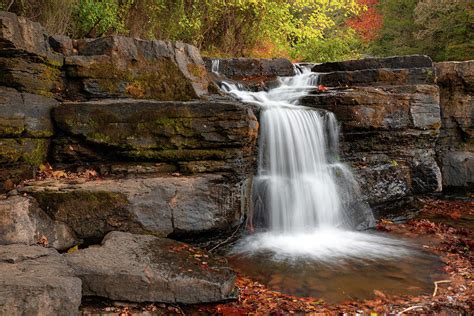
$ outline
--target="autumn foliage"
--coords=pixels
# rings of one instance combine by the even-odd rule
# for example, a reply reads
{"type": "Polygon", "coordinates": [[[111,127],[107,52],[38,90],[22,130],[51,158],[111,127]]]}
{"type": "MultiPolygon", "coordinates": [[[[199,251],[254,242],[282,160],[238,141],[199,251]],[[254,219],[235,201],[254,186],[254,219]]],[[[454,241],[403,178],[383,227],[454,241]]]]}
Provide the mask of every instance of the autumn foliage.
{"type": "Polygon", "coordinates": [[[382,15],[378,11],[376,7],[380,2],[377,0],[358,0],[358,2],[361,6],[365,6],[366,10],[358,16],[354,18],[349,19],[347,23],[351,28],[355,29],[361,38],[366,42],[372,41],[377,37],[378,33],[382,26],[382,15]]]}

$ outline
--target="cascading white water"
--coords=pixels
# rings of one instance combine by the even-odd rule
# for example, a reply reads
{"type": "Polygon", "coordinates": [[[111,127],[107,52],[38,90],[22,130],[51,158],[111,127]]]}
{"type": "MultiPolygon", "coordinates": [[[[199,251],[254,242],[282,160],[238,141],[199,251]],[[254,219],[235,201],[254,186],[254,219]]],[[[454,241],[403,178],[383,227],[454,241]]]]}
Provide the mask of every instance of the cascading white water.
{"type": "MultiPolygon", "coordinates": [[[[357,183],[349,169],[338,161],[338,145],[339,135],[338,124],[332,112],[312,109],[298,105],[299,99],[314,90],[317,83],[317,75],[304,66],[296,66],[297,75],[293,77],[279,78],[279,86],[268,91],[252,92],[231,82],[221,82],[221,88],[243,101],[255,103],[261,107],[260,119],[259,156],[258,173],[254,180],[253,191],[253,214],[250,219],[251,225],[263,229],[241,241],[236,248],[236,252],[252,252],[270,249],[279,255],[288,256],[311,256],[323,260],[336,257],[361,257],[365,258],[393,256],[406,253],[401,242],[384,237],[355,231],[355,229],[368,227],[374,225],[374,219],[370,208],[361,200],[357,183]]],[[[218,72],[218,64],[213,64],[213,71],[218,72]]]]}

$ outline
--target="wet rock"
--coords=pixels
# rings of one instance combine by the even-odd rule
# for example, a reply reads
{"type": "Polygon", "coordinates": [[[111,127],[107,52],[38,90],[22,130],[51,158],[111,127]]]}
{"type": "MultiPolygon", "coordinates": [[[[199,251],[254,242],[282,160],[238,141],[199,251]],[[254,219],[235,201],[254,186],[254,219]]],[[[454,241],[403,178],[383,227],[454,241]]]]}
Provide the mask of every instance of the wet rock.
{"type": "Polygon", "coordinates": [[[0,314],[5,315],[76,315],[81,301],[81,280],[75,277],[72,269],[68,266],[63,257],[53,249],[36,246],[16,245],[0,246],[0,314]]]}
{"type": "Polygon", "coordinates": [[[185,244],[168,239],[145,235],[134,235],[129,233],[111,232],[103,239],[101,247],[91,247],[65,256],[67,260],[83,283],[83,295],[88,296],[98,296],[120,301],[182,303],[187,304],[215,302],[231,298],[236,276],[223,258],[219,258],[185,244]]]}
{"type": "MultiPolygon", "coordinates": [[[[255,144],[258,131],[257,119],[249,106],[237,102],[225,101],[165,102],[115,99],[111,100],[70,103],[64,104],[54,110],[53,117],[60,131],[70,137],[83,140],[82,150],[88,157],[98,156],[95,160],[124,160],[168,162],[209,161],[224,161],[236,171],[244,172],[253,166],[255,144]]],[[[66,141],[61,144],[60,150],[53,150],[53,155],[59,162],[63,161],[61,154],[68,146],[66,141]]],[[[73,158],[71,154],[63,160],[73,158]]]]}
{"type": "Polygon", "coordinates": [[[23,244],[32,245],[37,244],[42,237],[47,237],[48,246],[61,250],[69,248],[75,244],[76,240],[71,230],[63,223],[51,220],[47,214],[39,208],[35,200],[31,198],[20,196],[12,196],[7,199],[0,201],[0,245],[13,244],[23,244]]]}
{"type": "Polygon", "coordinates": [[[56,100],[38,95],[27,93],[20,93],[13,89],[0,86],[0,137],[29,137],[40,138],[51,137],[54,132],[51,120],[51,110],[59,104],[56,100]]]}
{"type": "Polygon", "coordinates": [[[235,183],[225,176],[208,174],[192,177],[181,177],[165,176],[150,178],[118,179],[89,181],[81,183],[66,181],[36,181],[19,190],[34,196],[42,209],[54,219],[65,223],[81,238],[101,238],[110,231],[117,230],[138,233],[151,233],[155,235],[166,236],[173,234],[191,236],[213,231],[223,231],[230,230],[241,222],[246,201],[242,182],[235,183]]]}
{"type": "Polygon", "coordinates": [[[70,56],[66,58],[65,63],[67,74],[70,80],[68,95],[72,99],[126,97],[130,98],[164,100],[189,100],[207,96],[209,83],[206,70],[197,48],[180,42],[148,41],[117,36],[110,36],[83,42],[76,45],[78,50],[78,56],[70,56]]]}
{"type": "Polygon", "coordinates": [[[474,140],[474,100],[473,96],[474,86],[474,61],[467,61],[465,62],[444,62],[435,64],[440,90],[440,100],[442,125],[437,145],[438,159],[440,163],[443,175],[443,182],[446,187],[459,188],[472,188],[474,181],[473,166],[474,140]]]}
{"type": "Polygon", "coordinates": [[[382,58],[368,58],[357,60],[353,60],[338,62],[330,62],[318,64],[312,67],[312,72],[323,72],[346,71],[350,71],[370,69],[391,68],[391,69],[414,68],[432,67],[433,65],[431,58],[425,55],[410,55],[406,56],[397,56],[382,58]]]}
{"type": "Polygon", "coordinates": [[[402,198],[410,193],[410,177],[409,168],[405,165],[396,164],[387,160],[381,159],[365,164],[353,164],[352,167],[358,179],[358,182],[361,186],[361,191],[365,200],[374,206],[402,198]]]}

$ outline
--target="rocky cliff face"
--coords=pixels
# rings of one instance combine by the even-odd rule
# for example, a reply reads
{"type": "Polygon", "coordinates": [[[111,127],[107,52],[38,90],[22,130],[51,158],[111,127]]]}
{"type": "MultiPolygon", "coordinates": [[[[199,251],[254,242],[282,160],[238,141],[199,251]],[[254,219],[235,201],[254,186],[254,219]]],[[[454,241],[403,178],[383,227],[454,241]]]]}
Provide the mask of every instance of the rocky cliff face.
{"type": "Polygon", "coordinates": [[[328,91],[313,93],[303,99],[302,103],[307,106],[326,109],[334,112],[341,125],[343,137],[341,144],[342,158],[351,164],[357,175],[365,197],[379,215],[396,205],[404,202],[415,194],[442,191],[441,173],[436,161],[435,144],[441,124],[439,98],[439,89],[436,83],[435,70],[428,56],[405,56],[388,58],[373,58],[363,60],[321,64],[313,67],[312,71],[320,72],[319,80],[321,84],[328,87],[328,91]]]}
{"type": "Polygon", "coordinates": [[[443,185],[448,188],[454,188],[458,189],[467,188],[474,189],[474,100],[473,96],[474,88],[474,61],[467,61],[465,62],[444,62],[435,64],[437,74],[438,84],[440,88],[440,100],[442,124],[439,138],[437,144],[438,161],[439,161],[443,176],[443,185]]]}

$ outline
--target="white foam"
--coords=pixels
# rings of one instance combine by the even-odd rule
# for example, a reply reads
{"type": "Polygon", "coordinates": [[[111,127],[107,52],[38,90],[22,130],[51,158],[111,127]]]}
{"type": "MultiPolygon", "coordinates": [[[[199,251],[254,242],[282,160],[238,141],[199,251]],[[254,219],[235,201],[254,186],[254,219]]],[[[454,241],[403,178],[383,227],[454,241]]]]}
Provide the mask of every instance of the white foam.
{"type": "Polygon", "coordinates": [[[320,262],[333,263],[337,261],[354,260],[391,260],[413,254],[415,250],[411,248],[410,244],[404,241],[366,232],[360,232],[330,228],[320,228],[312,232],[288,234],[284,234],[272,232],[257,233],[246,237],[240,240],[235,246],[231,252],[235,254],[242,254],[253,255],[264,252],[272,252],[275,260],[308,258],[316,260],[320,262]]]}

